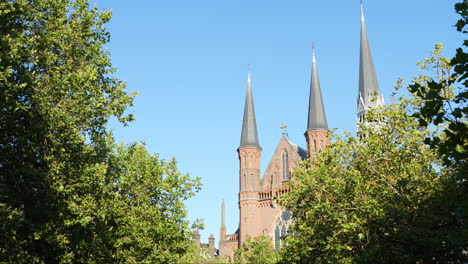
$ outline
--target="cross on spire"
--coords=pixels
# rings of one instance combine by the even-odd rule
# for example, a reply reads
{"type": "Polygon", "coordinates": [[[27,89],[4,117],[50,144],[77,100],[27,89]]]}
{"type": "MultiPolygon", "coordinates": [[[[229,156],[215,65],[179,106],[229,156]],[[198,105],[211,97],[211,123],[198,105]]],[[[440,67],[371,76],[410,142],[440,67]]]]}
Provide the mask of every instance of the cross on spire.
{"type": "Polygon", "coordinates": [[[287,125],[283,124],[279,127],[282,129],[282,135],[286,135],[288,133],[286,131],[287,125]]]}

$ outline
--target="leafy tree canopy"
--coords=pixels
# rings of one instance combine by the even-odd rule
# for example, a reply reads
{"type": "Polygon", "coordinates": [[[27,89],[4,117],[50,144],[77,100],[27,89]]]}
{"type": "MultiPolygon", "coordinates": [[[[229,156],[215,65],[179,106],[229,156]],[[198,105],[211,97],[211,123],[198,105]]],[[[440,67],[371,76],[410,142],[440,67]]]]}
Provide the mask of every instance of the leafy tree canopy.
{"type": "Polygon", "coordinates": [[[243,245],[239,249],[235,251],[235,263],[243,264],[247,263],[252,264],[272,264],[277,263],[278,259],[278,254],[273,247],[272,238],[268,236],[262,235],[252,239],[249,235],[243,245]]]}
{"type": "MultiPolygon", "coordinates": [[[[425,103],[419,96],[400,96],[395,103],[369,113],[366,120],[383,120],[379,122],[368,123],[360,127],[361,134],[365,135],[359,139],[349,134],[335,136],[334,142],[312,161],[308,161],[297,170],[291,186],[292,191],[286,195],[283,204],[294,213],[295,223],[292,235],[285,240],[287,245],[282,251],[282,262],[287,263],[459,263],[463,260],[463,250],[467,248],[466,217],[468,196],[465,183],[452,176],[455,170],[437,150],[423,143],[428,138],[445,138],[446,128],[422,126],[418,116],[425,103]]],[[[439,43],[431,58],[421,64],[422,69],[436,69],[441,79],[452,79],[450,60],[440,56],[441,48],[439,43]]],[[[425,86],[431,78],[422,73],[413,81],[425,86]]]]}
{"type": "MultiPolygon", "coordinates": [[[[370,112],[366,120],[381,120],[381,122],[371,122],[361,127],[362,138],[358,139],[348,134],[336,135],[333,143],[312,161],[308,161],[297,170],[291,186],[292,191],[284,197],[283,204],[292,211],[296,220],[292,236],[288,237],[286,246],[281,253],[283,263],[463,263],[468,261],[466,253],[468,232],[466,219],[468,215],[468,172],[467,168],[468,152],[468,55],[465,50],[468,44],[466,39],[452,60],[441,56],[442,45],[438,43],[430,58],[418,63],[421,69],[408,88],[411,97],[400,96],[394,104],[370,112]]],[[[468,22],[468,2],[464,0],[455,5],[455,11],[462,16],[456,25],[458,31],[466,34],[468,22]]],[[[402,81],[398,82],[397,88],[402,88],[402,81]]]]}
{"type": "Polygon", "coordinates": [[[133,119],[132,115],[126,115],[125,111],[132,103],[134,94],[125,93],[125,84],[117,78],[105,45],[110,37],[104,26],[111,18],[111,12],[102,12],[90,5],[88,0],[10,0],[0,2],[0,232],[0,259],[3,263],[170,263],[185,252],[188,246],[186,214],[182,201],[193,195],[200,187],[200,182],[178,172],[175,161],[166,162],[147,152],[144,146],[136,144],[116,146],[106,126],[111,116],[126,124],[133,119]]]}

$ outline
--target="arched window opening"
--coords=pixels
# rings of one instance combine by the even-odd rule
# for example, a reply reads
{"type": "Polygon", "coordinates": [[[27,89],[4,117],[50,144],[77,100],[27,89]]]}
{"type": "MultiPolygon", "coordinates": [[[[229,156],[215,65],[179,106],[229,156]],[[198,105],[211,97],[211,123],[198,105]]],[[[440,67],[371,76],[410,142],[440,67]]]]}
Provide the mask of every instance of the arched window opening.
{"type": "Polygon", "coordinates": [[[281,213],[281,215],[277,217],[274,235],[274,245],[276,250],[279,250],[283,245],[284,247],[284,240],[288,235],[288,231],[289,227],[292,223],[292,220],[290,211],[286,210],[281,213]]]}
{"type": "Polygon", "coordinates": [[[281,239],[280,235],[280,231],[279,226],[276,226],[275,233],[275,250],[279,250],[280,248],[280,239],[281,239]]]}
{"type": "Polygon", "coordinates": [[[242,184],[245,190],[247,187],[247,181],[246,176],[247,175],[243,174],[243,183],[242,184]]]}
{"type": "Polygon", "coordinates": [[[282,157],[283,176],[283,181],[288,181],[289,179],[289,166],[288,155],[287,151],[284,151],[282,157]]]}
{"type": "Polygon", "coordinates": [[[250,174],[250,189],[252,189],[253,191],[254,187],[254,178],[253,174],[250,174]]]}

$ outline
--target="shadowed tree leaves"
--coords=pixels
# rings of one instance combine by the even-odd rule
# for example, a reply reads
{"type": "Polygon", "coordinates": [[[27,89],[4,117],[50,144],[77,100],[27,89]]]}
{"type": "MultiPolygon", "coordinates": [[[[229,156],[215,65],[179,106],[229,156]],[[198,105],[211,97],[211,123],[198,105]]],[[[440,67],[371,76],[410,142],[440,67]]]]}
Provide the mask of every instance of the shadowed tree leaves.
{"type": "Polygon", "coordinates": [[[166,162],[148,154],[142,145],[115,146],[111,135],[105,128],[111,116],[126,124],[134,118],[124,112],[132,103],[134,95],[126,92],[124,83],[114,76],[115,71],[105,46],[110,37],[104,26],[111,17],[110,12],[102,12],[85,0],[12,0],[0,2],[0,231],[0,258],[3,263],[168,263],[187,249],[185,212],[182,202],[199,189],[199,182],[179,173],[174,161],[166,162]]]}
{"type": "MultiPolygon", "coordinates": [[[[456,55],[450,60],[442,57],[440,54],[442,46],[439,43],[431,59],[421,63],[422,72],[418,78],[409,87],[410,92],[412,92],[415,97],[420,99],[419,103],[416,107],[415,117],[417,117],[421,125],[427,127],[431,125],[441,127],[442,131],[441,135],[435,135],[427,138],[425,142],[439,151],[443,158],[446,165],[456,168],[458,177],[466,182],[468,173],[468,100],[468,55],[465,50],[468,45],[468,39],[465,39],[461,48],[457,48],[456,55]],[[436,71],[433,75],[428,75],[427,72],[436,71]]],[[[461,15],[461,19],[456,23],[457,30],[463,33],[467,33],[466,27],[468,23],[468,1],[463,1],[455,5],[456,12],[461,15]]]]}

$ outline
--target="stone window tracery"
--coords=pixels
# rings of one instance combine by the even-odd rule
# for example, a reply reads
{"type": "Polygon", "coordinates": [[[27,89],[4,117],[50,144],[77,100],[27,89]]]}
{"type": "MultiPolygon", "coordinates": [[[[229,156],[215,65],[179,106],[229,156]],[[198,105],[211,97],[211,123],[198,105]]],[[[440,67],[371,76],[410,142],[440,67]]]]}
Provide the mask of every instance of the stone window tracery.
{"type": "Polygon", "coordinates": [[[286,151],[284,151],[282,155],[282,159],[283,177],[283,181],[288,181],[289,179],[289,169],[288,152],[286,151]]]}
{"type": "Polygon", "coordinates": [[[274,241],[275,249],[278,250],[284,245],[284,239],[287,235],[290,224],[291,225],[292,221],[291,212],[287,210],[284,210],[278,218],[277,218],[274,231],[274,241]]]}

